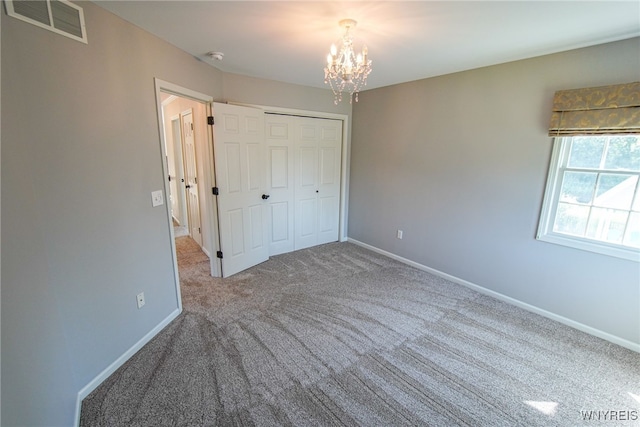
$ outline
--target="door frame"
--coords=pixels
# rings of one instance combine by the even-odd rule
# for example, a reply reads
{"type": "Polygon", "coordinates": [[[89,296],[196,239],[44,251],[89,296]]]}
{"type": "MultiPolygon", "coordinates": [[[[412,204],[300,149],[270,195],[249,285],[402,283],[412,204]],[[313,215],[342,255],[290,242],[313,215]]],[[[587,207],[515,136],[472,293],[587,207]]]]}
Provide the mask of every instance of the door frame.
{"type": "Polygon", "coordinates": [[[339,241],[344,242],[348,240],[347,234],[348,230],[347,218],[348,212],[348,180],[350,169],[350,158],[351,144],[349,128],[349,116],[345,114],[332,113],[279,107],[261,105],[256,104],[229,102],[231,104],[262,109],[267,114],[276,114],[325,119],[333,119],[342,121],[342,135],[340,187],[339,231],[339,241]]]}
{"type": "MultiPolygon", "coordinates": [[[[162,159],[163,183],[163,189],[166,196],[170,192],[169,183],[166,177],[168,173],[167,166],[164,160],[166,149],[166,143],[164,131],[164,122],[161,93],[168,93],[176,96],[190,99],[205,104],[206,115],[211,115],[211,104],[213,100],[213,96],[198,92],[154,77],[160,146],[162,159]]],[[[212,145],[213,139],[211,126],[207,126],[207,135],[206,152],[203,157],[203,168],[205,177],[201,177],[203,188],[210,188],[215,186],[215,180],[212,145]]],[[[212,248],[214,253],[219,250],[217,204],[214,195],[199,203],[206,203],[209,214],[206,218],[201,218],[201,222],[209,221],[209,231],[212,248]]],[[[171,242],[171,253],[173,262],[174,276],[177,298],[180,311],[182,311],[182,305],[174,230],[171,215],[171,207],[169,203],[165,203],[167,223],[171,242]]],[[[221,268],[220,259],[210,255],[210,263],[211,275],[215,277],[221,277],[221,268]]]]}

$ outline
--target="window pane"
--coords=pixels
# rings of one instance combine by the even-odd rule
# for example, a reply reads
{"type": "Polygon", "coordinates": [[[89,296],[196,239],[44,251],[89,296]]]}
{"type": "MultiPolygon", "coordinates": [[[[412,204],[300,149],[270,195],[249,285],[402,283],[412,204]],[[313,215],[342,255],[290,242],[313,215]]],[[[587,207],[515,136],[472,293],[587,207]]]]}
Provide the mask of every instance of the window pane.
{"type": "Polygon", "coordinates": [[[621,136],[617,137],[611,137],[605,160],[605,169],[623,169],[636,171],[640,171],[640,138],[633,136],[621,136]]]}
{"type": "Polygon", "coordinates": [[[568,166],[578,168],[599,168],[607,137],[573,137],[568,164],[568,166]]]}
{"type": "Polygon", "coordinates": [[[633,198],[638,177],[637,176],[617,174],[601,174],[598,183],[594,205],[599,206],[618,209],[629,209],[633,198]]]}
{"type": "Polygon", "coordinates": [[[538,231],[537,239],[639,262],[640,246],[640,135],[596,135],[590,136],[556,138],[538,231]]]}
{"type": "Polygon", "coordinates": [[[598,208],[593,207],[587,229],[586,237],[611,243],[621,243],[623,238],[628,215],[628,211],[622,211],[610,209],[598,208]]]}
{"type": "Polygon", "coordinates": [[[556,214],[553,230],[555,232],[580,236],[584,236],[590,209],[588,206],[575,205],[566,203],[559,203],[556,214]]]}
{"type": "Polygon", "coordinates": [[[597,177],[597,173],[579,172],[565,172],[563,176],[562,189],[561,187],[560,201],[564,202],[581,203],[587,204],[591,203],[593,196],[597,177]]]}
{"type": "Polygon", "coordinates": [[[624,244],[633,247],[640,248],[640,213],[630,213],[629,221],[624,239],[624,244]]]}

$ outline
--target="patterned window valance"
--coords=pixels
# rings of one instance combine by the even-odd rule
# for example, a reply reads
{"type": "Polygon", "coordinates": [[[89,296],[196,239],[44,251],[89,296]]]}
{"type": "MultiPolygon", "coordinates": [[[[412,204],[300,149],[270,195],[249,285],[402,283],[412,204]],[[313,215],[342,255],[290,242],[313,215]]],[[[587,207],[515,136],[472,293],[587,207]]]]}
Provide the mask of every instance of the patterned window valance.
{"type": "Polygon", "coordinates": [[[626,84],[599,87],[557,91],[554,97],[553,109],[549,131],[549,137],[601,134],[640,134],[640,81],[626,84]]]}

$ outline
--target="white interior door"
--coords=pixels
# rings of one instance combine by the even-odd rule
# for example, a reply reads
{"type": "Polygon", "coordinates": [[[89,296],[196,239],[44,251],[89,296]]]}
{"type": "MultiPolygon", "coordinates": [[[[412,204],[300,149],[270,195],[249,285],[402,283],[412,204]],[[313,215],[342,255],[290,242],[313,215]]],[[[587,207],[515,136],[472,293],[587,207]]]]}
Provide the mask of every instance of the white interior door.
{"type": "Polygon", "coordinates": [[[179,224],[180,226],[182,222],[180,218],[181,213],[177,195],[177,190],[178,184],[175,154],[175,149],[174,151],[176,137],[180,139],[180,126],[179,117],[171,120],[170,131],[166,135],[166,152],[167,168],[170,192],[169,196],[171,207],[171,212],[173,220],[179,224]]]}
{"type": "Polygon", "coordinates": [[[202,240],[201,223],[198,190],[198,185],[195,144],[195,136],[193,118],[193,112],[190,110],[181,115],[182,124],[185,173],[185,184],[187,200],[189,232],[190,236],[202,247],[202,240]]]}
{"type": "Polygon", "coordinates": [[[282,115],[265,114],[265,129],[267,177],[266,187],[269,195],[267,213],[269,228],[269,255],[275,255],[294,251],[294,121],[294,117],[282,115]]]}
{"type": "Polygon", "coordinates": [[[186,228],[188,224],[187,217],[186,200],[184,184],[184,165],[182,151],[182,137],[180,117],[181,116],[177,115],[171,118],[171,130],[170,135],[167,139],[167,152],[169,159],[169,174],[171,178],[170,185],[172,214],[179,226],[186,228]]]}
{"type": "Polygon", "coordinates": [[[265,194],[265,151],[264,134],[265,124],[263,111],[258,109],[225,104],[213,103],[215,122],[213,127],[214,139],[214,152],[216,181],[218,189],[218,213],[220,244],[222,255],[222,276],[227,277],[268,259],[269,254],[268,239],[268,229],[265,194]]]}

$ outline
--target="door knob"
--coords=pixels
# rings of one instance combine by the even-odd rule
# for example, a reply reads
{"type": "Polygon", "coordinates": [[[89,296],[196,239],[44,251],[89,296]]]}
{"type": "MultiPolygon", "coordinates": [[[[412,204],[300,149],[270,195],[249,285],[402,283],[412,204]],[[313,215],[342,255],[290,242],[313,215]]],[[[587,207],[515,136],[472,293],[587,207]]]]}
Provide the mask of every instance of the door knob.
{"type": "Polygon", "coordinates": [[[191,185],[187,185],[189,184],[185,185],[185,188],[189,189],[190,187],[191,189],[191,185]]]}
{"type": "Polygon", "coordinates": [[[261,196],[263,200],[267,200],[270,196],[271,195],[264,194],[261,196]]]}

